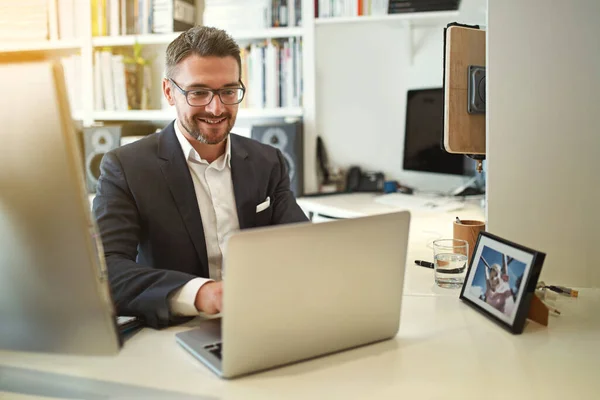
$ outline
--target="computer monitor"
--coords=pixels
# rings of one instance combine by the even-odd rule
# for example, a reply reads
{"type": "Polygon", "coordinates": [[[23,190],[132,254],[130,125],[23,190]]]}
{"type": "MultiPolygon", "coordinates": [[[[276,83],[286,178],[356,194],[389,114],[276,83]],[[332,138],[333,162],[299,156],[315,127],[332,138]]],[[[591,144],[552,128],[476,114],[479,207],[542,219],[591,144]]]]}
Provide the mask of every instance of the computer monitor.
{"type": "Polygon", "coordinates": [[[62,70],[57,64],[47,61],[34,61],[22,62],[0,59],[0,76],[4,77],[3,94],[0,98],[0,349],[26,351],[95,355],[106,355],[118,353],[120,342],[101,247],[85,191],[82,159],[68,105],[62,70]]]}
{"type": "Polygon", "coordinates": [[[462,155],[451,154],[442,149],[441,142],[443,136],[444,110],[444,93],[442,88],[411,90],[407,91],[405,134],[403,158],[403,169],[406,170],[455,175],[473,175],[473,161],[462,155]]]}

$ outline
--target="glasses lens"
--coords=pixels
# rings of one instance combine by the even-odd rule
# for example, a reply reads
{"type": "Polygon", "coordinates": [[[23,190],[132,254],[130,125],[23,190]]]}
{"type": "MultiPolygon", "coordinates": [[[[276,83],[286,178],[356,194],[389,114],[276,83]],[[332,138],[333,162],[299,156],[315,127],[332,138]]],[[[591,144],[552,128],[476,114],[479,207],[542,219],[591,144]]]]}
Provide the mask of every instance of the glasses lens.
{"type": "MultiPolygon", "coordinates": [[[[244,90],[241,88],[230,88],[222,89],[218,91],[220,99],[223,104],[230,105],[234,105],[240,103],[243,98],[244,94],[244,90]]],[[[210,90],[196,90],[188,92],[187,98],[188,102],[191,106],[204,106],[208,104],[212,101],[213,97],[213,92],[210,90]]]]}
{"type": "Polygon", "coordinates": [[[213,94],[211,91],[205,90],[196,90],[188,92],[187,98],[190,105],[195,106],[200,106],[208,104],[212,100],[213,94]]]}
{"type": "Polygon", "coordinates": [[[226,88],[228,89],[223,89],[219,92],[221,100],[224,104],[229,105],[238,104],[243,98],[244,92],[242,88],[226,88]]]}

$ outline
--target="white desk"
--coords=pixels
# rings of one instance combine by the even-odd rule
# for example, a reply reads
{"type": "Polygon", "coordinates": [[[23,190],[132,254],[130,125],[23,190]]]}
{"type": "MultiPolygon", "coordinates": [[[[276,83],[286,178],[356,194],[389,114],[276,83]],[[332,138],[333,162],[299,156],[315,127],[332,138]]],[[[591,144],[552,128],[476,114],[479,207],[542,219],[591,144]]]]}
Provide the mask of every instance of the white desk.
{"type": "MultiPolygon", "coordinates": [[[[413,258],[432,258],[426,243],[439,236],[450,237],[455,213],[424,215],[415,213],[412,220],[409,253],[399,335],[395,339],[257,374],[231,381],[220,380],[176,343],[174,334],[201,323],[198,318],[186,325],[159,331],[146,328],[129,339],[117,357],[78,357],[0,352],[0,398],[33,399],[36,393],[14,394],[14,387],[27,378],[39,382],[43,380],[82,389],[78,398],[90,398],[89,393],[114,395],[106,398],[215,399],[455,399],[515,399],[597,398],[600,394],[600,289],[581,290],[579,299],[562,298],[558,306],[563,315],[551,318],[548,329],[530,321],[523,334],[515,337],[459,301],[458,290],[437,289],[433,286],[433,271],[412,264],[413,258]]],[[[473,206],[458,213],[463,219],[481,216],[481,210],[473,206]]]]}
{"type": "Polygon", "coordinates": [[[548,329],[530,322],[521,336],[513,336],[463,304],[456,298],[444,297],[404,296],[400,332],[395,339],[253,375],[233,381],[221,381],[174,342],[174,334],[198,323],[194,321],[187,326],[158,331],[144,329],[128,341],[116,358],[85,358],[0,352],[0,363],[11,368],[0,367],[0,398],[13,398],[13,393],[4,393],[22,367],[33,381],[47,379],[58,384],[77,384],[95,393],[120,393],[123,398],[157,398],[174,400],[188,398],[178,394],[196,395],[200,398],[237,399],[431,399],[501,399],[510,398],[547,399],[570,398],[595,399],[600,392],[599,366],[600,354],[600,291],[582,291],[580,299],[567,299],[560,307],[564,315],[552,318],[548,329]],[[51,376],[32,371],[51,372],[51,376]],[[86,378],[80,382],[70,377],[86,378]],[[493,391],[506,386],[506,391],[493,391]]]}
{"type": "MultiPolygon", "coordinates": [[[[460,199],[454,199],[431,196],[417,196],[399,195],[405,198],[396,201],[394,206],[384,203],[382,204],[376,201],[377,198],[384,198],[389,195],[371,193],[354,193],[350,194],[344,194],[330,195],[319,197],[303,197],[296,200],[300,206],[305,212],[318,214],[335,218],[351,218],[369,215],[388,213],[402,209],[407,209],[405,204],[401,201],[408,201],[409,207],[414,205],[411,200],[415,199],[422,199],[423,204],[427,202],[437,203],[444,208],[443,205],[449,203],[461,203],[460,199]]],[[[463,201],[464,206],[464,210],[458,210],[454,213],[471,212],[475,212],[478,217],[484,215],[480,206],[481,199],[474,200],[463,201]]],[[[445,212],[423,207],[422,208],[412,209],[411,212],[415,212],[419,215],[438,215],[445,212]]]]}

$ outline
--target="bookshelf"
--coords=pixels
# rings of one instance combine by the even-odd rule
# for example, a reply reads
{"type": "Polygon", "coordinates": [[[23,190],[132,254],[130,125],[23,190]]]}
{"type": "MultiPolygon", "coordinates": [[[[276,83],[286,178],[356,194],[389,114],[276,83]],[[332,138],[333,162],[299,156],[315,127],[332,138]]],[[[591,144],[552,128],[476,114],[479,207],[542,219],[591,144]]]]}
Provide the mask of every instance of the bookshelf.
{"type": "Polygon", "coordinates": [[[0,43],[0,53],[30,52],[36,52],[40,51],[44,52],[49,51],[76,51],[81,49],[82,45],[82,40],[49,40],[47,41],[34,41],[30,42],[22,41],[17,41],[9,43],[0,43]]]}
{"type": "MultiPolygon", "coordinates": [[[[408,57],[412,58],[418,49],[413,42],[413,28],[424,26],[444,24],[459,18],[459,12],[455,11],[345,17],[315,17],[314,0],[301,0],[302,27],[294,27],[241,30],[227,30],[243,47],[254,41],[297,38],[302,40],[302,107],[262,108],[239,108],[238,121],[264,119],[302,118],[303,122],[305,142],[304,147],[305,187],[308,192],[316,189],[315,159],[317,130],[316,67],[316,43],[318,31],[329,26],[343,26],[357,24],[387,24],[407,31],[406,39],[410,45],[408,57]]],[[[119,51],[138,43],[157,54],[162,54],[167,45],[181,33],[161,33],[113,36],[92,36],[92,19],[91,1],[82,2],[79,17],[83,22],[79,39],[47,41],[0,43],[0,54],[14,52],[42,52],[54,57],[72,54],[79,54],[81,58],[81,106],[72,112],[73,118],[85,126],[106,122],[139,121],[151,121],[160,122],[167,121],[175,117],[174,110],[167,109],[111,111],[97,110],[94,105],[95,100],[94,69],[94,54],[97,50],[112,49],[119,51]]],[[[159,85],[162,72],[158,70],[153,73],[153,81],[159,85]]],[[[162,96],[159,89],[152,96],[162,96]]]]}
{"type": "MultiPolygon", "coordinates": [[[[140,110],[118,111],[93,111],[93,119],[99,121],[168,121],[176,118],[175,109],[168,109],[166,110],[140,110]]],[[[300,117],[304,116],[302,107],[287,107],[285,108],[265,108],[261,109],[253,108],[240,108],[238,112],[238,118],[251,118],[255,119],[266,118],[277,118],[300,117]]]]}
{"type": "Polygon", "coordinates": [[[231,32],[234,37],[239,41],[244,41],[262,39],[287,38],[296,37],[302,37],[304,34],[304,29],[301,27],[291,27],[289,28],[283,27],[279,28],[271,28],[263,30],[253,31],[255,30],[241,31],[238,32],[234,31],[231,32]]]}
{"type": "MultiPolygon", "coordinates": [[[[248,90],[245,101],[240,105],[238,119],[275,118],[297,117],[303,115],[300,99],[302,74],[300,66],[301,60],[299,49],[296,53],[296,46],[303,35],[303,28],[270,28],[261,30],[229,32],[244,50],[242,54],[242,66],[251,62],[256,63],[256,57],[252,58],[256,48],[260,60],[261,48],[264,48],[262,62],[267,76],[281,73],[275,81],[276,86],[262,85],[256,79],[256,74],[250,76],[249,67],[243,71],[244,81],[248,90]],[[271,58],[271,65],[267,56],[270,49],[275,54],[280,54],[281,59],[271,58]],[[268,39],[278,39],[279,45],[275,46],[268,39]],[[262,97],[260,92],[252,88],[262,88],[262,97]],[[294,46],[289,42],[291,37],[294,41],[294,46]],[[255,43],[262,43],[255,48],[255,43]]],[[[162,100],[161,80],[164,67],[164,55],[166,48],[180,33],[133,35],[98,37],[92,37],[91,42],[92,51],[120,53],[122,48],[127,52],[130,47],[136,44],[143,45],[143,51],[151,60],[152,78],[151,101],[147,110],[127,110],[122,107],[107,106],[94,97],[94,106],[89,119],[95,121],[140,121],[146,118],[153,121],[161,121],[174,118],[175,114],[169,112],[168,107],[162,100]]],[[[94,64],[104,66],[105,61],[95,55],[94,64]]],[[[114,88],[115,98],[122,86],[114,88]]],[[[94,96],[103,94],[94,91],[94,96]]],[[[94,75],[94,80],[98,83],[98,77],[94,75]]]]}
{"type": "MultiPolygon", "coordinates": [[[[158,34],[132,35],[92,37],[92,45],[95,47],[108,47],[131,46],[137,43],[144,45],[167,45],[180,35],[181,31],[176,33],[158,34]]],[[[238,42],[277,38],[279,39],[304,36],[302,27],[295,27],[293,28],[270,28],[259,30],[253,30],[234,32],[229,32],[238,42]]]]}
{"type": "MultiPolygon", "coordinates": [[[[78,6],[75,24],[79,33],[77,39],[20,41],[0,43],[0,58],[2,54],[21,53],[40,53],[47,57],[63,60],[65,57],[76,56],[78,64],[71,64],[71,68],[78,68],[77,81],[79,85],[75,90],[77,94],[77,104],[72,103],[72,118],[85,126],[90,126],[98,123],[116,121],[168,121],[176,116],[173,110],[160,108],[166,106],[158,99],[163,96],[159,86],[162,75],[162,58],[167,45],[179,36],[181,32],[98,36],[92,35],[92,19],[94,14],[90,2],[81,2],[78,6]],[[95,52],[101,50],[118,51],[135,45],[141,44],[151,53],[158,56],[153,66],[152,81],[156,86],[152,88],[150,106],[156,109],[111,111],[105,110],[97,110],[95,106],[95,96],[104,89],[96,87],[94,74],[95,52]]],[[[258,29],[227,30],[242,47],[258,41],[274,39],[302,39],[305,35],[305,27],[301,26],[258,29]]],[[[306,114],[301,106],[257,108],[248,106],[239,108],[238,119],[300,118],[306,114]]],[[[302,75],[304,85],[313,85],[309,78],[302,75]]],[[[49,18],[57,18],[57,13],[49,12],[49,18]]],[[[311,0],[303,0],[303,7],[309,4],[311,0]]],[[[51,37],[57,37],[56,33],[52,35],[50,26],[48,33],[51,37]]],[[[304,47],[304,50],[312,54],[312,49],[304,47]]],[[[67,67],[63,61],[63,67],[67,76],[67,67]]],[[[107,25],[110,18],[107,14],[107,25]]],[[[304,65],[304,59],[299,61],[304,65]]],[[[59,26],[54,29],[60,31],[59,26]]],[[[310,102],[314,105],[314,99],[310,102]]]]}
{"type": "Polygon", "coordinates": [[[156,34],[134,35],[112,36],[101,36],[92,38],[92,46],[97,47],[131,46],[137,43],[144,45],[167,45],[177,37],[181,33],[169,33],[165,34],[156,34]]]}

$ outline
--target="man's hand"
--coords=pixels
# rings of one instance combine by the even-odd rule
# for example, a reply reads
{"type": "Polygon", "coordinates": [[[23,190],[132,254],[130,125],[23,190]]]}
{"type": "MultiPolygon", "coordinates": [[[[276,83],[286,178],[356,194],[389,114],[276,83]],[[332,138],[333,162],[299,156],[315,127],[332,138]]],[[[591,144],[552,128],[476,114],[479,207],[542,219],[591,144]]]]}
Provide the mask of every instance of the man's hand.
{"type": "Polygon", "coordinates": [[[197,293],[194,305],[198,310],[207,314],[215,314],[221,312],[222,308],[222,294],[223,290],[222,281],[218,282],[209,282],[204,284],[197,293]]]}

